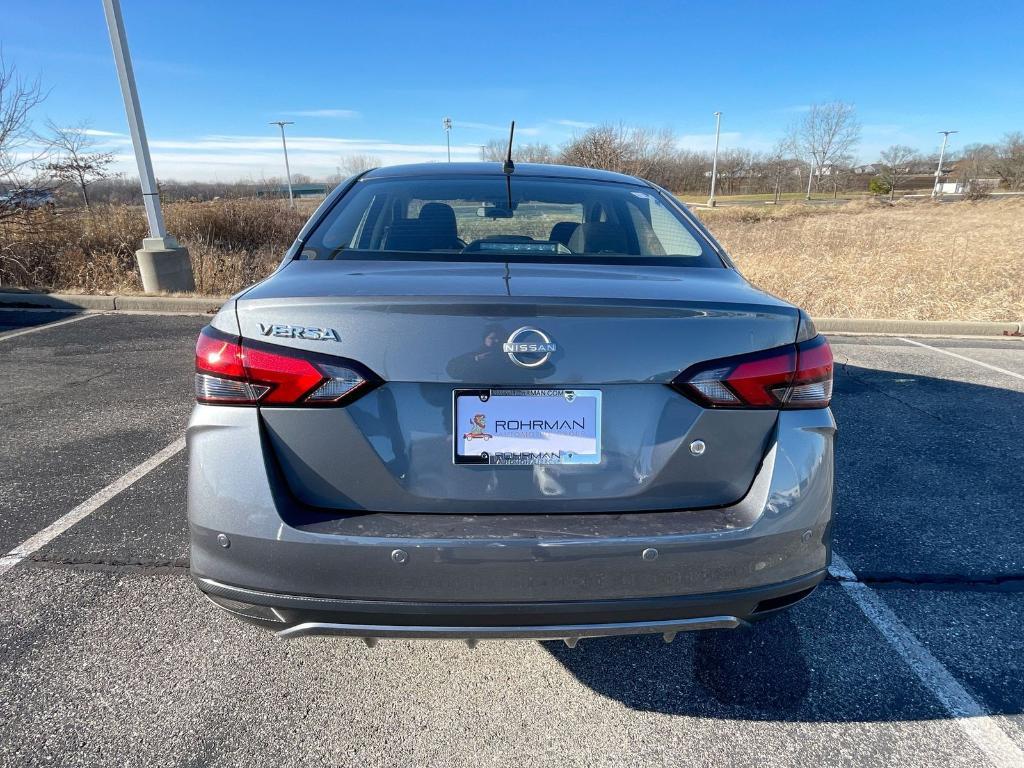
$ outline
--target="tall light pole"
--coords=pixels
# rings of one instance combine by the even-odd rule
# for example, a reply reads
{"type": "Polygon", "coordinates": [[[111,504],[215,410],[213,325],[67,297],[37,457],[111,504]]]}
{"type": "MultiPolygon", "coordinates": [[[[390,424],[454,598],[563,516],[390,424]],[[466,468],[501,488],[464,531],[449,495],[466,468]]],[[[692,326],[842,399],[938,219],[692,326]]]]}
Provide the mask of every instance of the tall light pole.
{"type": "Polygon", "coordinates": [[[710,195],[708,203],[709,207],[715,207],[715,194],[717,175],[717,161],[719,148],[720,132],[721,112],[717,111],[713,113],[716,118],[716,136],[711,179],[711,186],[710,195]]]}
{"type": "Polygon", "coordinates": [[[446,134],[447,154],[447,161],[451,163],[450,138],[450,134],[453,123],[451,117],[444,117],[442,121],[443,128],[446,134]]]}
{"type": "Polygon", "coordinates": [[[285,126],[294,124],[294,121],[272,121],[268,124],[278,125],[280,129],[286,169],[286,174],[290,207],[294,208],[294,201],[287,147],[285,135],[285,126]]]}
{"type": "Polygon", "coordinates": [[[159,191],[154,174],[129,50],[119,0],[103,0],[103,7],[126,111],[127,119],[139,173],[150,236],[142,241],[143,248],[135,252],[145,292],[165,290],[194,291],[195,287],[191,264],[187,249],[180,246],[174,238],[167,233],[159,199],[159,191]]]}
{"type": "Polygon", "coordinates": [[[943,138],[938,165],[935,175],[935,185],[934,183],[931,196],[933,199],[937,196],[940,184],[940,178],[942,170],[942,165],[949,135],[957,133],[959,131],[939,131],[938,133],[942,134],[943,138]]]}

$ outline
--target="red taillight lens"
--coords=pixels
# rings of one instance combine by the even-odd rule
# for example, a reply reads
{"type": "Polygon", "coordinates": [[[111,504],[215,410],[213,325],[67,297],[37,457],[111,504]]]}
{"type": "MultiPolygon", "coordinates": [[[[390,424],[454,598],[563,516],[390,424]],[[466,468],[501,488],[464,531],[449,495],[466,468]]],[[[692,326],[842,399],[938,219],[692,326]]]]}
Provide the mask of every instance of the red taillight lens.
{"type": "Polygon", "coordinates": [[[241,348],[238,339],[218,332],[214,329],[208,327],[203,329],[197,341],[196,348],[196,370],[234,378],[244,379],[245,373],[242,363],[241,348]]]}
{"type": "Polygon", "coordinates": [[[674,387],[701,405],[714,408],[821,408],[829,405],[832,388],[832,354],[826,338],[819,336],[806,342],[754,353],[711,361],[694,366],[681,373],[673,382],[674,387]]]}
{"type": "Polygon", "coordinates": [[[283,354],[245,346],[243,350],[244,365],[249,379],[271,387],[262,398],[261,404],[293,404],[299,401],[321,383],[325,378],[321,371],[308,360],[283,354]]]}
{"type": "Polygon", "coordinates": [[[342,405],[369,390],[381,380],[356,362],[240,339],[209,327],[204,328],[197,342],[195,387],[197,402],[209,404],[235,404],[287,406],[342,405]]]}

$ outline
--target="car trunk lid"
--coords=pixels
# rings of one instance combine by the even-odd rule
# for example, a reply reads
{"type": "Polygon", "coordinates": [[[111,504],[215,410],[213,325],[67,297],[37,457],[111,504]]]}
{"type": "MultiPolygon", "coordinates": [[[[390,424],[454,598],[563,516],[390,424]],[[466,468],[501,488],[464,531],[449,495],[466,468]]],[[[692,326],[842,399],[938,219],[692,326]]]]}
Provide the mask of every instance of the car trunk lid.
{"type": "Polygon", "coordinates": [[[733,503],[747,491],[771,438],[777,414],[772,410],[718,411],[698,406],[667,386],[680,371],[705,360],[792,344],[799,316],[793,307],[752,288],[731,269],[554,264],[364,261],[338,262],[297,261],[239,298],[237,312],[242,336],[359,361],[387,382],[345,408],[260,408],[267,438],[291,490],[306,503],[325,508],[402,512],[515,512],[620,511],[706,507],[733,503]],[[456,465],[453,460],[452,436],[464,427],[453,422],[453,391],[478,388],[593,389],[602,391],[600,464],[512,467],[456,465]],[[534,369],[515,364],[502,347],[512,333],[524,326],[543,330],[556,346],[547,363],[534,369]],[[274,326],[329,329],[326,340],[275,337],[266,331],[274,326]],[[688,446],[699,438],[708,448],[698,457],[688,446]]]}

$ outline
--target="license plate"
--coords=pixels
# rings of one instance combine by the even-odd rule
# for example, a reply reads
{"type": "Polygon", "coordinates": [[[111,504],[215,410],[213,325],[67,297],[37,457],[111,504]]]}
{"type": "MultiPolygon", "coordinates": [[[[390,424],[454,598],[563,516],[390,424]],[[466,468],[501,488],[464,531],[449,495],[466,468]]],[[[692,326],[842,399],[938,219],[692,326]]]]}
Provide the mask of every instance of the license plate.
{"type": "Polygon", "coordinates": [[[455,464],[479,464],[515,466],[582,464],[599,464],[601,457],[601,392],[597,390],[543,389],[479,389],[454,391],[454,427],[453,432],[454,460],[455,464]]]}

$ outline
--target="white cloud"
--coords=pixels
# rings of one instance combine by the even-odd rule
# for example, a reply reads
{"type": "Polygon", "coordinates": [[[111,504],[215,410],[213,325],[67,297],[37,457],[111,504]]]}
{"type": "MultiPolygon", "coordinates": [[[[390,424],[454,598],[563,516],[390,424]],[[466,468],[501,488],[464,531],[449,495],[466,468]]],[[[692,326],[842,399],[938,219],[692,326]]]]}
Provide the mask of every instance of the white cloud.
{"type": "MultiPolygon", "coordinates": [[[[158,176],[165,179],[197,180],[275,177],[283,174],[283,161],[279,136],[211,135],[192,139],[154,139],[150,141],[154,166],[158,176]]],[[[374,139],[351,139],[311,136],[288,136],[289,159],[293,173],[301,173],[320,178],[335,173],[341,157],[353,153],[371,154],[379,157],[383,165],[444,161],[447,156],[446,144],[406,143],[374,139]]],[[[479,144],[452,144],[451,151],[452,161],[475,161],[479,159],[479,144]]],[[[136,172],[133,154],[122,152],[115,157],[117,169],[133,176],[136,172]]]]}
{"type": "Polygon", "coordinates": [[[311,110],[299,110],[289,111],[284,114],[292,116],[296,116],[320,118],[325,118],[348,119],[362,116],[358,111],[346,109],[313,109],[311,110]]]}
{"type": "Polygon", "coordinates": [[[558,119],[550,121],[554,124],[565,127],[585,130],[594,127],[595,123],[583,121],[566,119],[558,119]]]}
{"type": "Polygon", "coordinates": [[[90,128],[81,129],[73,128],[65,130],[74,130],[88,136],[99,137],[126,137],[127,134],[90,128]]]}
{"type": "Polygon", "coordinates": [[[509,126],[503,126],[485,123],[457,120],[453,120],[453,128],[463,128],[475,130],[496,131],[507,131],[509,126]]]}

